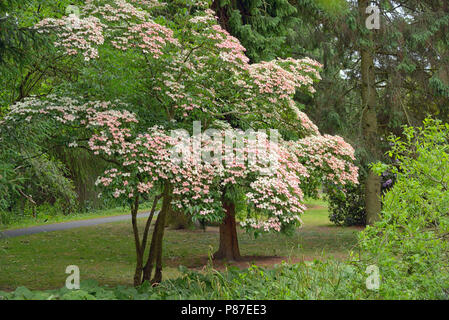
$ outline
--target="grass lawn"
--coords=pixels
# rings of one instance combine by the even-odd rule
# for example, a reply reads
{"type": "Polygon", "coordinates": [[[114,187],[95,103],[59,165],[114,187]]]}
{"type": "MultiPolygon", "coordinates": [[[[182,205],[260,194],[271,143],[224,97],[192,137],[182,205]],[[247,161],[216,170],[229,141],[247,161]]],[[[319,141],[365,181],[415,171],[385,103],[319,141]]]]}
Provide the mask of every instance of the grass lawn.
{"type": "MultiPolygon", "coordinates": [[[[81,279],[95,279],[101,284],[119,285],[131,285],[135,260],[135,252],[130,221],[94,226],[0,240],[0,290],[10,291],[19,286],[25,286],[31,289],[51,289],[63,287],[67,276],[64,271],[68,265],[76,265],[80,267],[81,279]]],[[[356,235],[360,228],[346,228],[334,226],[329,222],[327,208],[315,204],[303,215],[304,227],[291,237],[278,234],[264,235],[255,239],[244,233],[239,233],[239,242],[242,255],[247,257],[246,262],[267,265],[281,262],[282,260],[294,262],[304,259],[308,260],[328,256],[344,259],[356,241],[356,235]]],[[[219,236],[217,227],[207,227],[206,231],[198,230],[166,230],[164,241],[164,278],[173,278],[179,276],[178,266],[183,265],[192,268],[201,269],[207,262],[209,253],[217,248],[219,236]]],[[[144,219],[140,219],[139,223],[143,229],[144,219]]]]}

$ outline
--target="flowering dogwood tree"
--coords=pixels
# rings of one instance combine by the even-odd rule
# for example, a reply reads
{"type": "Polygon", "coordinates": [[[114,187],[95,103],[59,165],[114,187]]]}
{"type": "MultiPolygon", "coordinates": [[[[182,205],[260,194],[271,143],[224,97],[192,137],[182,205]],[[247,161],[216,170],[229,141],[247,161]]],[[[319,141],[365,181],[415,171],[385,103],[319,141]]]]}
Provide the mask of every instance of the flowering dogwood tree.
{"type": "Polygon", "coordinates": [[[29,98],[12,106],[11,111],[5,118],[1,128],[6,130],[13,125],[40,122],[52,127],[52,132],[58,132],[61,141],[72,147],[84,148],[101,157],[112,165],[97,181],[109,195],[128,203],[131,208],[133,230],[135,238],[137,261],[134,283],[138,286],[144,280],[150,280],[154,266],[156,267],[154,282],[160,281],[162,268],[162,240],[164,228],[164,217],[168,213],[173,197],[188,199],[187,206],[201,208],[196,214],[204,216],[207,212],[207,219],[218,220],[216,212],[220,212],[216,201],[211,200],[213,193],[206,196],[216,174],[208,165],[198,165],[193,162],[182,164],[171,161],[171,149],[175,144],[175,140],[158,127],[151,128],[145,133],[135,129],[138,121],[135,115],[127,111],[117,102],[92,102],[82,103],[75,99],[50,96],[45,99],[29,98]],[[136,219],[139,206],[139,200],[153,194],[157,190],[162,190],[162,194],[154,196],[153,206],[141,238],[140,237],[136,219]],[[150,226],[155,213],[156,204],[163,197],[162,207],[159,213],[152,239],[147,261],[144,266],[144,258],[150,226]],[[186,190],[185,185],[191,186],[186,190]]]}
{"type": "MultiPolygon", "coordinates": [[[[310,59],[278,59],[273,61],[250,64],[239,41],[219,26],[213,12],[200,3],[192,13],[169,23],[157,22],[151,13],[161,5],[156,1],[128,0],[99,1],[89,0],[82,12],[83,16],[44,20],[35,26],[39,32],[46,33],[55,38],[55,46],[74,58],[81,57],[88,63],[102,58],[102,50],[110,50],[139,67],[140,75],[136,86],[148,102],[148,106],[101,102],[80,103],[67,98],[30,99],[15,105],[6,121],[34,121],[37,116],[71,128],[70,146],[85,148],[109,161],[112,165],[96,182],[109,194],[130,204],[136,248],[137,262],[134,283],[138,285],[145,280],[160,281],[162,276],[162,242],[166,217],[171,206],[184,210],[193,218],[224,222],[220,227],[220,248],[214,257],[234,260],[240,257],[236,228],[235,198],[231,196],[238,189],[250,209],[250,215],[239,223],[243,227],[257,232],[280,231],[300,225],[300,215],[305,209],[303,202],[304,191],[315,188],[322,182],[341,185],[357,182],[357,168],[352,165],[353,149],[339,137],[322,136],[318,129],[300,109],[293,98],[294,92],[314,93],[313,84],[320,79],[320,64],[310,59]],[[288,128],[295,131],[301,139],[294,141],[263,142],[262,146],[276,155],[275,166],[270,168],[245,137],[243,145],[231,146],[231,151],[222,148],[217,151],[224,160],[231,155],[241,155],[241,161],[205,161],[200,157],[188,157],[187,161],[175,162],[171,156],[178,143],[169,133],[168,129],[185,128],[194,121],[200,121],[205,128],[220,128],[216,124],[217,118],[222,123],[234,118],[252,128],[288,128]],[[136,219],[140,199],[156,193],[151,212],[141,238],[136,219]],[[156,205],[162,199],[162,207],[157,217],[148,255],[145,263],[145,250],[156,205]],[[164,113],[164,126],[147,126],[156,113],[164,113]]],[[[204,150],[216,153],[217,149],[210,142],[210,136],[204,134],[197,138],[204,150]]],[[[226,130],[219,130],[219,135],[224,136],[226,130]]]]}

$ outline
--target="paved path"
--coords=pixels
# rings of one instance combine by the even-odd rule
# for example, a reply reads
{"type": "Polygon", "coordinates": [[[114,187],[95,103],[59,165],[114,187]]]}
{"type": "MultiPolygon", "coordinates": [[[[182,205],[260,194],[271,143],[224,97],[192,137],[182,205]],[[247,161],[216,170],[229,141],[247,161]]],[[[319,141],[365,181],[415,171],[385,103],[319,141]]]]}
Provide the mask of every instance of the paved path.
{"type": "MultiPolygon", "coordinates": [[[[131,215],[130,214],[126,215],[108,217],[68,222],[52,224],[31,227],[19,229],[12,230],[0,231],[0,239],[5,238],[14,237],[33,234],[38,233],[56,231],[95,225],[102,224],[119,221],[125,221],[131,219],[131,215]]],[[[149,217],[149,211],[145,213],[138,214],[137,218],[145,217],[149,217]]],[[[154,214],[157,215],[157,212],[154,214]]]]}

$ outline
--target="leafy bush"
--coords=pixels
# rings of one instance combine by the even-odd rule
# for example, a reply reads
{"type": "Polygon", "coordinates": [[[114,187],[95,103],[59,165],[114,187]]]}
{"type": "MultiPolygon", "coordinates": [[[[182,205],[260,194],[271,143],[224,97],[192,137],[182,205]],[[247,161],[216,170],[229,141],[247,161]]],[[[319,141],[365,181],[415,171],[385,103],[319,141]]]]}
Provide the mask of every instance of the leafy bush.
{"type": "Polygon", "coordinates": [[[326,299],[353,299],[376,298],[376,293],[366,290],[364,277],[355,266],[331,260],[325,262],[317,261],[290,265],[285,263],[275,266],[272,270],[254,266],[242,271],[237,268],[229,268],[227,272],[218,272],[213,269],[204,274],[185,270],[184,276],[172,281],[165,281],[158,289],[167,299],[181,299],[186,296],[193,299],[247,299],[251,300],[270,299],[282,300],[291,299],[307,300],[326,299]]]}
{"type": "Polygon", "coordinates": [[[51,136],[48,131],[48,126],[44,123],[25,123],[18,126],[6,125],[3,119],[0,120],[0,211],[7,211],[24,215],[25,206],[30,204],[34,207],[47,203],[53,204],[58,199],[64,212],[68,213],[74,210],[76,205],[76,194],[71,180],[67,177],[68,173],[64,165],[47,152],[46,144],[51,136]]]}
{"type": "Polygon", "coordinates": [[[422,128],[405,127],[404,138],[391,137],[392,149],[389,155],[397,160],[397,165],[389,166],[378,163],[374,167],[379,174],[388,170],[397,175],[397,180],[389,192],[384,196],[381,220],[365,230],[360,236],[361,258],[368,264],[374,264],[379,267],[382,278],[380,294],[386,298],[423,299],[449,299],[449,150],[449,125],[430,119],[426,119],[422,128]]]}
{"type": "Polygon", "coordinates": [[[365,286],[365,276],[354,266],[334,261],[322,262],[313,262],[290,265],[284,263],[270,270],[255,266],[245,270],[232,267],[225,272],[219,272],[213,269],[208,269],[205,274],[191,271],[181,266],[184,275],[177,279],[164,281],[157,287],[151,287],[147,282],[137,288],[121,286],[113,288],[102,286],[93,281],[82,282],[80,290],[71,291],[65,288],[45,291],[31,291],[23,287],[18,287],[15,291],[10,293],[0,292],[0,299],[56,299],[60,300],[111,299],[135,300],[146,299],[162,300],[191,299],[211,300],[216,299],[372,299],[379,298],[376,292],[367,290],[365,286]]]}

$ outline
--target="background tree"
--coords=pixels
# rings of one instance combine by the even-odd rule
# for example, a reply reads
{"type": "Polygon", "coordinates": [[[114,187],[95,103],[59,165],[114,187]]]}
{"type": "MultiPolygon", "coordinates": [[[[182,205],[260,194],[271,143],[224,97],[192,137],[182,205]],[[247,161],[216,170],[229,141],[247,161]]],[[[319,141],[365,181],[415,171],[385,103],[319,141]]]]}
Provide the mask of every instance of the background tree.
{"type": "MultiPolygon", "coordinates": [[[[366,19],[366,13],[369,3],[367,0],[358,0],[358,7],[360,14],[360,22],[359,20],[361,38],[359,41],[360,45],[361,81],[362,107],[363,108],[361,125],[364,141],[364,145],[371,159],[378,160],[379,148],[378,122],[377,119],[378,107],[375,69],[374,65],[375,45],[373,42],[372,30],[364,29],[363,23],[366,19]]],[[[381,189],[380,182],[380,177],[370,170],[366,178],[365,185],[365,198],[366,218],[367,224],[372,224],[378,219],[381,209],[381,200],[380,193],[381,189]]]]}
{"type": "Polygon", "coordinates": [[[287,52],[290,52],[290,48],[287,44],[286,40],[293,32],[293,26],[299,22],[297,15],[297,10],[294,5],[287,0],[280,0],[264,1],[260,0],[242,1],[237,1],[215,0],[212,4],[212,9],[217,13],[219,24],[233,35],[241,40],[242,44],[247,50],[247,54],[252,62],[267,61],[271,60],[277,57],[285,56],[287,52]]]}
{"type": "MultiPolygon", "coordinates": [[[[82,68],[79,61],[67,57],[56,50],[49,39],[32,27],[43,18],[58,18],[65,15],[69,4],[78,4],[77,2],[63,1],[31,1],[2,1],[0,7],[0,84],[2,88],[0,95],[0,119],[8,112],[9,106],[32,95],[46,96],[65,83],[75,82],[82,68]]],[[[14,191],[9,189],[8,201],[4,201],[7,209],[23,214],[26,206],[34,207],[47,204],[54,205],[68,213],[76,209],[80,204],[81,209],[98,204],[97,193],[94,189],[92,177],[101,173],[98,169],[101,162],[94,162],[86,152],[68,150],[50,143],[50,139],[36,130],[31,132],[19,132],[20,128],[14,128],[15,132],[10,134],[9,138],[12,144],[3,143],[1,168],[10,168],[18,178],[9,180],[5,185],[14,186],[14,191]],[[70,204],[71,209],[58,207],[58,203],[70,204]],[[37,140],[28,139],[31,133],[36,135],[37,140]]],[[[9,177],[5,169],[3,177],[9,177]]]]}

